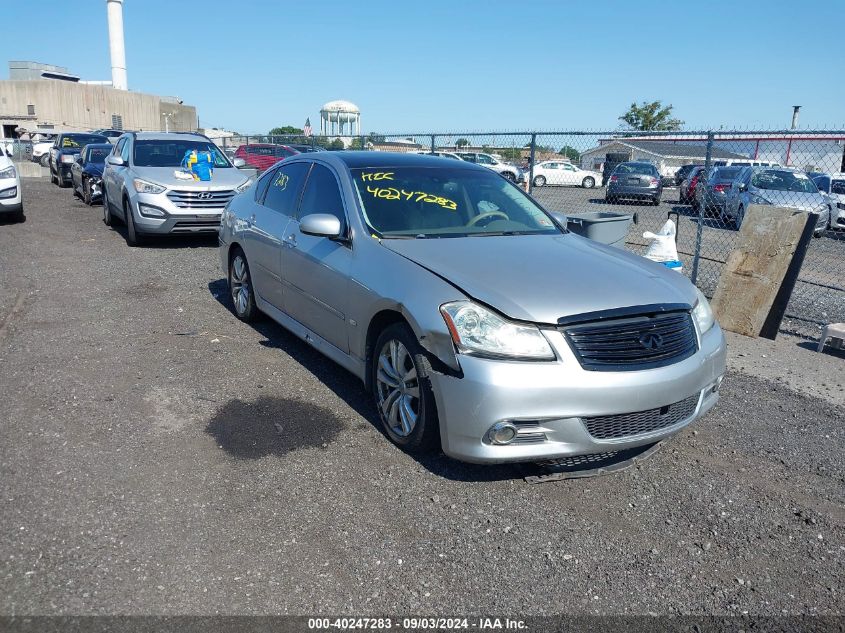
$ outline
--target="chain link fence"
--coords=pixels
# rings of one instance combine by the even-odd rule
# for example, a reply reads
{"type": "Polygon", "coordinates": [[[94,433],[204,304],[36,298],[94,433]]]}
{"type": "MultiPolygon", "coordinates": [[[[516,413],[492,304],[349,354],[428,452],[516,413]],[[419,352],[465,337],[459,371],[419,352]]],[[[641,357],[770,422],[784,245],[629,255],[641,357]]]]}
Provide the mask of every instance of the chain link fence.
{"type": "Polygon", "coordinates": [[[646,231],[657,232],[669,217],[677,222],[677,248],[686,274],[710,297],[716,289],[724,262],[737,244],[738,230],[749,204],[774,204],[819,214],[818,225],[788,307],[782,329],[806,336],[816,336],[821,325],[845,320],[845,131],[755,131],[633,132],[611,131],[374,134],[344,138],[315,136],[236,136],[217,141],[229,156],[241,158],[260,171],[294,151],[357,149],[376,151],[431,153],[484,165],[523,186],[547,209],[573,215],[595,212],[631,213],[637,217],[624,242],[627,248],[642,255],[649,244],[641,235],[646,231]],[[654,183],[644,174],[618,165],[629,162],[651,163],[654,183]]]}

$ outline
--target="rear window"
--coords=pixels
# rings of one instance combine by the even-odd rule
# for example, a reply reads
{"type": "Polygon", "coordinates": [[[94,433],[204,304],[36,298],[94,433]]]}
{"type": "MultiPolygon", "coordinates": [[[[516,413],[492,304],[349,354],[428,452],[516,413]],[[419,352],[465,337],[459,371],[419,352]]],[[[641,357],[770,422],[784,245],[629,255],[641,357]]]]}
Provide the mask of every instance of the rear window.
{"type": "Polygon", "coordinates": [[[108,139],[104,136],[96,135],[74,134],[72,135],[66,135],[62,137],[61,144],[61,148],[81,148],[89,144],[109,143],[108,139]]]}
{"type": "Polygon", "coordinates": [[[634,174],[657,175],[657,169],[652,165],[640,163],[624,163],[617,166],[615,172],[619,174],[634,174]]]}
{"type": "Polygon", "coordinates": [[[731,180],[735,179],[743,169],[740,167],[723,167],[716,170],[714,174],[714,178],[718,179],[731,180]]]}
{"type": "Polygon", "coordinates": [[[833,180],[831,186],[831,193],[845,195],[845,180],[833,180]]]}

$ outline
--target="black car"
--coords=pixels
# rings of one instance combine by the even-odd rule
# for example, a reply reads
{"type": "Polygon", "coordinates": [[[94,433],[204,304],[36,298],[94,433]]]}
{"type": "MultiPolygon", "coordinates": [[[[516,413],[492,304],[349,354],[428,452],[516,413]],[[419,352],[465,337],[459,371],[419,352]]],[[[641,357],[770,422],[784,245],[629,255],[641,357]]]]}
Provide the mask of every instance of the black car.
{"type": "Polygon", "coordinates": [[[81,153],[83,147],[90,144],[109,144],[107,136],[84,133],[63,133],[58,135],[50,152],[49,165],[51,181],[61,187],[67,186],[71,181],[71,166],[81,153]]]}
{"type": "Polygon", "coordinates": [[[71,166],[71,176],[74,195],[79,195],[88,206],[101,198],[102,190],[102,176],[106,158],[114,147],[110,143],[86,144],[79,156],[71,166]]]}
{"type": "Polygon", "coordinates": [[[689,175],[691,171],[697,167],[702,166],[695,164],[681,166],[674,174],[674,181],[675,186],[679,186],[689,175]]]}

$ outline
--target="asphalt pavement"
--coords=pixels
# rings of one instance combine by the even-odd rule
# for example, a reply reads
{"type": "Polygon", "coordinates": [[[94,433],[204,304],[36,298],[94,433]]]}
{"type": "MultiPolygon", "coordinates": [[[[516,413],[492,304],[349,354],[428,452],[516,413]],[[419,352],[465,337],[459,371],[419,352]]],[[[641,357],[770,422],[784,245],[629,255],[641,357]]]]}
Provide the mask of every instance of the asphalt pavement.
{"type": "MultiPolygon", "coordinates": [[[[755,364],[733,361],[718,408],[635,467],[611,476],[531,485],[521,467],[468,466],[437,455],[417,460],[392,446],[377,428],[377,416],[360,382],[270,321],[247,326],[232,315],[213,239],[164,240],[145,248],[128,248],[120,231],[103,226],[100,207],[89,208],[46,181],[26,180],[23,185],[28,221],[0,228],[0,614],[433,614],[482,613],[841,614],[845,553],[845,471],[841,357],[825,354],[820,377],[838,396],[801,390],[801,381],[781,382],[755,364]]],[[[788,347],[776,367],[798,352],[788,347]]],[[[757,354],[752,340],[742,353],[757,354]]]]}

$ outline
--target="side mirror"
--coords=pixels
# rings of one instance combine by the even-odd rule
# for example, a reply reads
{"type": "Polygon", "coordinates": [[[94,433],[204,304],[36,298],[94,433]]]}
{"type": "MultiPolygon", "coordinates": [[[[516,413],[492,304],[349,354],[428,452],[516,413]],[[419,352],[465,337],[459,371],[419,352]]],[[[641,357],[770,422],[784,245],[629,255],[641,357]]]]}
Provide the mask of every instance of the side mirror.
{"type": "Polygon", "coordinates": [[[107,163],[114,166],[125,166],[125,161],[119,156],[114,156],[110,155],[107,160],[107,163]]]}
{"type": "Polygon", "coordinates": [[[744,192],[748,189],[747,188],[746,184],[742,183],[739,183],[736,188],[740,192],[744,192]]]}
{"type": "Polygon", "coordinates": [[[246,166],[246,161],[242,158],[238,157],[233,159],[233,164],[235,168],[241,168],[246,166]]]}
{"type": "Polygon", "coordinates": [[[310,214],[300,219],[300,230],[303,234],[332,239],[340,238],[342,229],[341,222],[336,216],[329,214],[310,214]]]}
{"type": "Polygon", "coordinates": [[[549,213],[563,228],[567,228],[568,222],[568,218],[565,213],[553,211],[549,213]]]}

